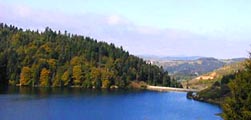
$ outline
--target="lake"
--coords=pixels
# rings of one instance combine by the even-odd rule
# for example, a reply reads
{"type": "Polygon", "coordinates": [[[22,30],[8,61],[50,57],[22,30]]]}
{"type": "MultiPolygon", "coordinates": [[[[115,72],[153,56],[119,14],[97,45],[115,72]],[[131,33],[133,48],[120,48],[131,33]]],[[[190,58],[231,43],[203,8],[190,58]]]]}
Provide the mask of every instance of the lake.
{"type": "Polygon", "coordinates": [[[1,120],[17,120],[15,119],[24,120],[221,120],[221,118],[215,115],[221,112],[221,110],[218,106],[210,104],[187,99],[185,92],[159,92],[139,90],[95,90],[75,88],[24,88],[13,87],[0,90],[0,112],[1,120]]]}

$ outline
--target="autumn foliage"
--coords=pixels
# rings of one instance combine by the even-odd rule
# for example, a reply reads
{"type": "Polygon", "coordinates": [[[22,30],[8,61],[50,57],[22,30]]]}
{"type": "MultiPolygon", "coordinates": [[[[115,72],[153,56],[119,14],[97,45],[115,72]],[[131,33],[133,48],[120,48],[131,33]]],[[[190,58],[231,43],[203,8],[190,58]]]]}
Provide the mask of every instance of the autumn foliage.
{"type": "Polygon", "coordinates": [[[128,87],[131,81],[143,81],[152,85],[163,85],[168,86],[170,82],[167,72],[155,65],[148,64],[142,59],[136,56],[130,54],[121,47],[116,47],[113,43],[109,44],[104,42],[99,42],[93,38],[78,35],[74,35],[67,32],[55,31],[47,27],[43,32],[27,30],[23,30],[14,26],[10,26],[0,23],[0,80],[1,83],[14,85],[16,84],[32,86],[57,87],[75,86],[89,88],[109,88],[112,86],[123,88],[128,87]]]}

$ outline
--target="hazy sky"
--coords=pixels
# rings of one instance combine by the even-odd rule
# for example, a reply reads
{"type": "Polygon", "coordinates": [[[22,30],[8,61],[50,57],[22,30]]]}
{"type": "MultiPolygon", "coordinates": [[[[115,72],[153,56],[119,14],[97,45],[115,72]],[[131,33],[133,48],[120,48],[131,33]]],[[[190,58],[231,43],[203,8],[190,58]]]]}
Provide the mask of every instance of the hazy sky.
{"type": "Polygon", "coordinates": [[[251,0],[122,0],[45,0],[0,0],[0,22],[6,23],[25,28],[43,30],[47,25],[55,30],[66,30],[75,34],[79,34],[92,37],[102,41],[111,42],[118,46],[122,46],[132,54],[139,55],[175,56],[208,56],[220,58],[247,57],[248,53],[251,49],[251,0]]]}

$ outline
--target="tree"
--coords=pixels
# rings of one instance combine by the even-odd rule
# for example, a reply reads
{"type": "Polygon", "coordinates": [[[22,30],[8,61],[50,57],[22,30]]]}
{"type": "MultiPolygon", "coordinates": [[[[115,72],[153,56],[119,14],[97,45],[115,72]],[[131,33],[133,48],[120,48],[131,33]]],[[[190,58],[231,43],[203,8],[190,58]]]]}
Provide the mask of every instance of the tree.
{"type": "Polygon", "coordinates": [[[38,84],[40,73],[39,69],[37,64],[33,64],[32,69],[31,67],[32,73],[32,86],[34,86],[38,84]]]}
{"type": "Polygon", "coordinates": [[[106,79],[107,80],[102,80],[102,88],[110,88],[110,84],[111,82],[110,81],[106,79]]]}
{"type": "Polygon", "coordinates": [[[104,42],[99,42],[93,38],[77,35],[72,35],[66,31],[64,35],[60,32],[55,32],[48,27],[42,32],[27,30],[25,31],[12,26],[4,25],[0,23],[0,83],[6,85],[10,84],[15,85],[18,81],[21,85],[38,86],[67,86],[74,85],[86,87],[105,88],[109,88],[109,86],[116,85],[122,88],[127,87],[131,81],[143,81],[149,84],[162,85],[168,85],[168,74],[165,77],[163,69],[155,65],[148,64],[142,59],[136,56],[130,54],[121,47],[117,47],[113,44],[109,44],[104,42]]]}
{"type": "Polygon", "coordinates": [[[168,88],[171,84],[171,79],[169,75],[167,74],[169,73],[165,73],[163,77],[163,84],[162,82],[163,86],[168,86],[168,88]]]}
{"type": "Polygon", "coordinates": [[[45,68],[43,68],[40,74],[40,86],[45,87],[49,87],[50,85],[50,70],[49,70],[45,68]]]}
{"type": "Polygon", "coordinates": [[[20,75],[20,84],[21,86],[25,85],[25,86],[30,84],[32,76],[31,69],[28,67],[23,67],[20,75]]]}
{"type": "Polygon", "coordinates": [[[68,70],[66,71],[65,71],[63,75],[61,77],[63,86],[68,86],[70,81],[70,75],[68,70]]]}
{"type": "Polygon", "coordinates": [[[60,71],[58,71],[55,76],[55,78],[52,84],[53,87],[61,87],[62,86],[61,75],[62,77],[62,72],[60,71]]]}
{"type": "Polygon", "coordinates": [[[100,68],[92,68],[91,71],[91,79],[94,81],[92,83],[95,88],[101,88],[102,84],[101,79],[101,72],[100,68]]]}
{"type": "Polygon", "coordinates": [[[92,84],[91,73],[87,73],[85,76],[85,79],[82,84],[82,87],[87,88],[92,88],[92,84]]]}
{"type": "Polygon", "coordinates": [[[71,61],[71,65],[73,66],[81,64],[81,58],[77,56],[76,56],[72,58],[71,61]]]}
{"type": "Polygon", "coordinates": [[[250,53],[250,57],[247,61],[246,70],[242,72],[241,72],[236,76],[234,80],[230,81],[229,86],[229,87],[231,91],[231,97],[229,97],[226,99],[224,104],[222,105],[223,109],[223,113],[222,115],[224,119],[231,120],[250,120],[251,118],[251,55],[250,53]]]}
{"type": "Polygon", "coordinates": [[[81,69],[81,65],[77,65],[73,67],[73,84],[76,85],[80,85],[82,82],[83,77],[83,73],[81,69]]]}

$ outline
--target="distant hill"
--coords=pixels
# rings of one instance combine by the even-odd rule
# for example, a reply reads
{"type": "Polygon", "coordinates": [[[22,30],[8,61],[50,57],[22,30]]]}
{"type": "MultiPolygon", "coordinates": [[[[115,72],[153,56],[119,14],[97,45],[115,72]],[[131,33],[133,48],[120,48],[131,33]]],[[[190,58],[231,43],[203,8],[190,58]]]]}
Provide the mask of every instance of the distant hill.
{"type": "MultiPolygon", "coordinates": [[[[204,101],[217,104],[221,104],[225,102],[225,100],[227,97],[231,97],[231,91],[229,87],[229,83],[235,81],[237,76],[244,75],[248,75],[244,73],[245,71],[247,72],[245,67],[247,64],[246,60],[242,62],[239,62],[228,65],[225,66],[213,71],[203,75],[197,77],[187,82],[182,82],[183,86],[187,88],[187,84],[188,86],[188,88],[193,88],[198,90],[200,91],[194,94],[190,92],[187,95],[187,97],[193,99],[201,101],[204,101]]],[[[244,87],[242,86],[236,85],[239,87],[244,87]]],[[[238,80],[240,80],[240,79],[236,79],[238,80]]],[[[239,83],[241,81],[237,82],[239,83]]]]}
{"type": "Polygon", "coordinates": [[[164,57],[161,59],[166,60],[195,60],[203,57],[199,56],[175,56],[177,57],[173,56],[175,57],[164,57]]]}
{"type": "Polygon", "coordinates": [[[200,58],[204,58],[201,56],[169,56],[165,57],[161,56],[163,57],[152,55],[137,55],[140,57],[146,60],[162,60],[160,61],[169,60],[195,60],[200,58]]]}
{"type": "Polygon", "coordinates": [[[176,79],[181,80],[186,80],[191,79],[203,74],[207,73],[224,66],[227,65],[245,60],[245,58],[224,59],[218,59],[210,57],[205,57],[194,56],[190,57],[184,57],[186,58],[178,57],[179,58],[173,57],[164,57],[167,59],[161,58],[144,58],[144,59],[153,64],[160,66],[162,66],[164,70],[168,71],[170,75],[174,76],[176,79]]]}
{"type": "MultiPolygon", "coordinates": [[[[189,81],[189,87],[194,87],[194,85],[199,86],[204,86],[200,91],[196,92],[188,92],[187,94],[187,98],[196,100],[206,102],[212,103],[220,105],[222,109],[222,113],[219,115],[223,117],[223,118],[227,120],[231,119],[238,120],[250,120],[251,116],[251,107],[250,109],[251,101],[250,103],[251,90],[250,88],[251,84],[250,80],[251,76],[251,57],[250,57],[243,62],[236,63],[229,65],[223,67],[210,73],[204,75],[197,78],[193,80],[189,81]],[[206,87],[203,85],[207,85],[207,87],[206,87]]],[[[251,53],[248,54],[251,55],[251,53]]]]}
{"type": "Polygon", "coordinates": [[[222,67],[212,71],[196,77],[195,78],[190,80],[187,82],[183,81],[185,82],[182,83],[185,88],[186,88],[188,84],[188,87],[191,88],[200,90],[205,89],[209,87],[214,83],[217,81],[221,80],[223,76],[230,75],[235,73],[244,69],[244,61],[240,62],[236,62],[231,64],[225,65],[222,67]]]}

